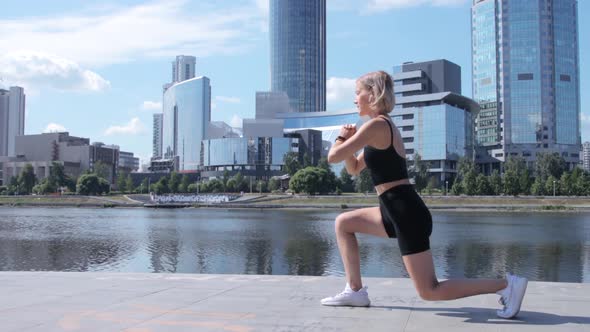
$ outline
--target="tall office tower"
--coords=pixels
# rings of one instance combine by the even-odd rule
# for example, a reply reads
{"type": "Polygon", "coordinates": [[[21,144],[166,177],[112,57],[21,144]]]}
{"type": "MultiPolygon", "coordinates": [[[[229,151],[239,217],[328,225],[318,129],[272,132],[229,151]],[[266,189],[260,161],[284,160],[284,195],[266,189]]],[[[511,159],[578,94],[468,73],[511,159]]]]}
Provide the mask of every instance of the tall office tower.
{"type": "Polygon", "coordinates": [[[584,142],[582,148],[581,163],[584,170],[589,171],[590,171],[590,142],[584,142]]]}
{"type": "Polygon", "coordinates": [[[208,137],[208,130],[211,117],[211,88],[209,78],[202,76],[173,84],[164,92],[163,105],[163,154],[165,159],[174,159],[175,169],[180,171],[191,170],[198,170],[202,164],[202,141],[208,137]]]}
{"type": "Polygon", "coordinates": [[[537,153],[559,153],[566,161],[570,168],[579,163],[579,153],[581,149],[579,66],[577,0],[540,0],[532,1],[510,0],[473,0],[472,11],[472,77],[473,97],[482,107],[476,121],[476,137],[483,154],[488,154],[495,159],[483,167],[486,172],[498,166],[510,156],[524,157],[530,167],[534,165],[537,153]]]}
{"type": "Polygon", "coordinates": [[[262,92],[256,92],[255,119],[274,119],[277,113],[285,113],[289,112],[289,98],[285,92],[269,92],[266,91],[262,92]]]}
{"type": "Polygon", "coordinates": [[[0,89],[0,156],[15,156],[15,144],[16,136],[24,135],[25,119],[25,96],[23,87],[10,87],[9,90],[0,89]]]}
{"type": "Polygon", "coordinates": [[[270,40],[271,78],[271,92],[286,92],[288,96],[291,110],[297,112],[317,112],[326,110],[326,0],[270,0],[270,18],[269,22],[270,40]]]}
{"type": "Polygon", "coordinates": [[[172,83],[179,82],[194,78],[195,76],[196,57],[183,55],[178,55],[175,61],[172,62],[172,83]]]}
{"type": "Polygon", "coordinates": [[[163,117],[163,113],[154,113],[153,116],[153,148],[152,159],[160,159],[162,156],[162,141],[163,117]]]}

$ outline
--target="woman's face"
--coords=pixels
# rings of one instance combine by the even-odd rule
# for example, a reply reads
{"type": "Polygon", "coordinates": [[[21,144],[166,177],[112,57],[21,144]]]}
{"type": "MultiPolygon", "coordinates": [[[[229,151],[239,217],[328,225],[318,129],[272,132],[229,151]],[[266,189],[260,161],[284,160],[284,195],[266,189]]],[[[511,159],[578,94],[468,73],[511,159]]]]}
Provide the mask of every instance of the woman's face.
{"type": "Polygon", "coordinates": [[[358,111],[360,116],[366,116],[371,114],[371,108],[370,104],[372,101],[372,96],[370,92],[364,85],[357,81],[355,92],[355,100],[354,102],[357,106],[358,111]]]}

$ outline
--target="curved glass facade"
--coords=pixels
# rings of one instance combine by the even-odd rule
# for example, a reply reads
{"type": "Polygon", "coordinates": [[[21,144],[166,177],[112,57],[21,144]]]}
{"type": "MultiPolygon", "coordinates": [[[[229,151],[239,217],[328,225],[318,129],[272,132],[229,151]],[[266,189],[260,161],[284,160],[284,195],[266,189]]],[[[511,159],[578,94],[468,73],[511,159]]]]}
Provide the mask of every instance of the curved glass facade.
{"type": "Polygon", "coordinates": [[[203,166],[207,169],[213,170],[237,168],[250,169],[259,166],[265,167],[269,170],[279,170],[280,166],[284,165],[284,158],[287,153],[292,152],[297,152],[298,138],[272,137],[265,137],[245,138],[227,138],[203,140],[203,149],[204,161],[203,166]]]}
{"type": "Polygon", "coordinates": [[[200,168],[201,162],[201,142],[207,135],[208,125],[210,121],[210,90],[210,80],[206,77],[198,77],[172,85],[164,92],[163,103],[163,154],[166,159],[178,158],[177,170],[196,170],[200,168]]]}
{"type": "Polygon", "coordinates": [[[271,88],[272,92],[286,92],[288,96],[291,110],[297,112],[314,112],[325,111],[326,107],[326,0],[270,0],[270,23],[269,30],[270,34],[271,88]]]}

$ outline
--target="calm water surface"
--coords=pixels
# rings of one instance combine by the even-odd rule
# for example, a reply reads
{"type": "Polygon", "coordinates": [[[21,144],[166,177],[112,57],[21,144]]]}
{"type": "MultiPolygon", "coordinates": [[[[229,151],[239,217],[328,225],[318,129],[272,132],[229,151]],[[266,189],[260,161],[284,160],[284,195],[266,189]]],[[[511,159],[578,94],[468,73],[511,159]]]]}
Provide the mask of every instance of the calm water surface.
{"type": "MultiPolygon", "coordinates": [[[[322,211],[182,209],[176,210],[130,209],[18,208],[0,208],[0,271],[86,271],[242,274],[317,275],[344,275],[333,230],[333,221],[340,211],[322,211]]],[[[440,278],[459,277],[500,277],[507,271],[521,274],[538,281],[590,282],[590,213],[465,213],[432,211],[435,226],[431,242],[437,274],[440,278]]],[[[380,277],[407,277],[396,240],[359,236],[363,276],[380,277]]]]}

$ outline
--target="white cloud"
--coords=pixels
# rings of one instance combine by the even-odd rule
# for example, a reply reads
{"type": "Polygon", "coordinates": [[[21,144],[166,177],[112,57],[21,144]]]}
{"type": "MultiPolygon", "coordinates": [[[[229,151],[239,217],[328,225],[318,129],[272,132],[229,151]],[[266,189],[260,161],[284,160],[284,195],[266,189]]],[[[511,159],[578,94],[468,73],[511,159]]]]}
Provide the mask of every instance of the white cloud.
{"type": "Polygon", "coordinates": [[[253,40],[261,38],[260,33],[261,29],[260,22],[264,15],[258,5],[262,5],[262,1],[246,3],[241,2],[228,8],[214,2],[191,2],[184,0],[157,0],[149,3],[130,6],[112,6],[99,9],[88,9],[82,12],[60,16],[28,17],[13,19],[0,19],[0,31],[2,31],[2,43],[0,43],[0,54],[5,54],[13,50],[19,50],[29,54],[35,51],[54,55],[69,59],[84,66],[95,66],[126,62],[147,56],[164,56],[169,57],[179,54],[189,54],[201,57],[216,55],[235,54],[249,48],[253,40]]]}
{"type": "Polygon", "coordinates": [[[237,115],[234,114],[230,122],[230,126],[236,128],[242,128],[243,124],[243,119],[237,115]]]}
{"type": "Polygon", "coordinates": [[[49,123],[43,132],[44,133],[67,132],[65,131],[67,131],[65,127],[62,125],[54,123],[49,123]]]}
{"type": "Polygon", "coordinates": [[[217,97],[216,95],[215,100],[222,102],[229,103],[239,103],[242,101],[237,97],[236,97],[218,96],[217,97]]]}
{"type": "Polygon", "coordinates": [[[53,55],[44,53],[32,52],[34,53],[9,53],[0,55],[0,77],[2,77],[6,84],[22,86],[27,90],[38,90],[44,88],[51,88],[62,91],[101,91],[110,88],[110,82],[101,77],[99,74],[81,67],[75,62],[68,59],[53,55]]]}
{"type": "Polygon", "coordinates": [[[215,102],[211,102],[211,108],[212,110],[216,110],[217,108],[217,104],[215,102]]]}
{"type": "Polygon", "coordinates": [[[162,111],[162,104],[161,102],[149,101],[144,101],[142,104],[141,109],[147,111],[162,111]]]}
{"type": "Polygon", "coordinates": [[[367,10],[370,12],[386,11],[387,10],[403,8],[421,6],[427,5],[432,6],[455,6],[465,4],[468,0],[370,0],[367,4],[367,10]]]}
{"type": "Polygon", "coordinates": [[[354,100],[354,93],[356,84],[356,80],[347,78],[332,77],[327,80],[326,85],[326,94],[327,102],[332,103],[348,102],[352,103],[354,100]]]}
{"type": "Polygon", "coordinates": [[[138,117],[134,117],[136,118],[131,119],[129,123],[123,126],[117,126],[115,125],[110,127],[106,130],[104,134],[108,136],[120,134],[118,135],[135,135],[141,133],[145,131],[145,127],[138,117]]]}

